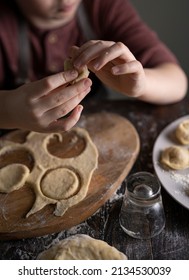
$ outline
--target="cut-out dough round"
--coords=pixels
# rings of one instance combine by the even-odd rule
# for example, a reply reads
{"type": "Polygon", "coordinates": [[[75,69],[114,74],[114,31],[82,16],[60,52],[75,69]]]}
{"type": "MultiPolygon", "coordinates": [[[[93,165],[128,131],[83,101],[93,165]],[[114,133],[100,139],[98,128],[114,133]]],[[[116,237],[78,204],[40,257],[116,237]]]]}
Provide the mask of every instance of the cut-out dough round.
{"type": "Polygon", "coordinates": [[[186,149],[182,147],[178,146],[172,146],[170,147],[169,147],[164,150],[163,151],[161,155],[161,163],[164,164],[169,167],[176,170],[180,170],[189,167],[189,151],[186,149]]]}
{"type": "Polygon", "coordinates": [[[189,143],[189,119],[187,119],[180,123],[176,129],[175,133],[177,138],[181,144],[186,145],[188,145],[189,143]]]}
{"type": "Polygon", "coordinates": [[[41,189],[44,195],[53,199],[59,200],[63,199],[67,199],[72,196],[76,194],[79,190],[79,181],[77,176],[73,171],[66,168],[61,167],[54,170],[49,171],[42,180],[41,183],[41,189]]]}
{"type": "MultiPolygon", "coordinates": [[[[75,80],[70,83],[73,84],[81,80],[82,79],[87,78],[89,76],[89,72],[87,66],[85,65],[80,71],[78,76],[75,80]]],[[[72,62],[71,58],[67,58],[66,60],[65,58],[64,65],[64,69],[65,71],[69,70],[73,70],[74,68],[74,66],[72,62]]]]}
{"type": "Polygon", "coordinates": [[[0,169],[0,192],[8,193],[18,189],[23,186],[29,174],[29,170],[25,165],[14,163],[16,164],[11,164],[0,169]]]}
{"type": "Polygon", "coordinates": [[[127,256],[121,252],[104,241],[96,239],[84,234],[79,234],[67,238],[61,241],[57,244],[39,254],[37,260],[128,260],[127,256]]]}

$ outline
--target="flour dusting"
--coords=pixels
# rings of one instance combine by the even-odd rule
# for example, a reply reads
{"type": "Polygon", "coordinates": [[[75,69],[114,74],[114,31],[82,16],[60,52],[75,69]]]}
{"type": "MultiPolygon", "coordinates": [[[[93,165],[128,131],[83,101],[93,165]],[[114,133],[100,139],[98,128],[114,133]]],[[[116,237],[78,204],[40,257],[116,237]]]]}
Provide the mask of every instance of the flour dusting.
{"type": "Polygon", "coordinates": [[[171,174],[170,175],[173,180],[177,183],[179,183],[183,185],[183,187],[188,188],[189,190],[189,174],[180,174],[173,171],[169,173],[171,174]]]}

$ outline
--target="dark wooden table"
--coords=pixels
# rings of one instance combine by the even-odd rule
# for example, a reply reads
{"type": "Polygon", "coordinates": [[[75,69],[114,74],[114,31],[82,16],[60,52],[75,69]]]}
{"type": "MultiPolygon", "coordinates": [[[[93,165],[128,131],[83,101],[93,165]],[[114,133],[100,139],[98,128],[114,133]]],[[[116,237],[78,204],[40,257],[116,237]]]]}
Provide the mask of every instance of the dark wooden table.
{"type": "MultiPolygon", "coordinates": [[[[166,218],[166,225],[164,229],[158,236],[148,240],[140,240],[132,238],[126,235],[120,227],[118,218],[125,188],[125,181],[124,181],[115,195],[91,217],[82,223],[69,230],[41,237],[28,239],[5,241],[0,241],[0,259],[4,260],[11,259],[20,259],[24,260],[35,259],[40,252],[60,240],[74,234],[81,233],[87,234],[95,238],[104,240],[126,254],[132,260],[162,259],[163,260],[189,260],[189,211],[177,202],[162,188],[162,195],[166,218]]],[[[162,106],[157,106],[129,100],[101,101],[87,101],[85,105],[84,113],[104,111],[113,112],[125,117],[131,121],[139,133],[141,144],[140,152],[137,160],[130,173],[141,171],[148,171],[154,173],[152,161],[152,154],[153,146],[157,137],[164,127],[179,117],[189,114],[189,96],[182,101],[174,105],[162,106]]]]}

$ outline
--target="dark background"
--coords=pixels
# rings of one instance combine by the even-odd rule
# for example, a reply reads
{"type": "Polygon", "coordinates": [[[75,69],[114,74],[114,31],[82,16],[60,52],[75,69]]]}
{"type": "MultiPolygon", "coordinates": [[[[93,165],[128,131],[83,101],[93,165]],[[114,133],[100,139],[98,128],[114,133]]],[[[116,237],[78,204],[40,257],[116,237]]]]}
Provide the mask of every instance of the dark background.
{"type": "Polygon", "coordinates": [[[136,8],[140,15],[150,27],[151,27],[157,32],[159,36],[168,46],[176,55],[181,65],[189,77],[189,0],[160,0],[156,1],[152,0],[131,0],[131,2],[136,8]]]}
{"type": "MultiPolygon", "coordinates": [[[[159,37],[170,49],[176,56],[181,66],[189,78],[189,0],[157,0],[159,1],[151,0],[130,0],[138,12],[138,13],[145,23],[157,33],[159,37]]],[[[126,97],[119,93],[109,89],[109,99],[125,99],[126,97]]]]}

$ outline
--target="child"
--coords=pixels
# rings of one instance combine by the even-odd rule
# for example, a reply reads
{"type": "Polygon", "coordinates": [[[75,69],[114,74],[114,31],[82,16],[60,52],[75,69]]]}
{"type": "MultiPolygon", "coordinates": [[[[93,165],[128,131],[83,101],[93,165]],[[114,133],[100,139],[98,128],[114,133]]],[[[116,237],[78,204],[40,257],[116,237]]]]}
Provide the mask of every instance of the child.
{"type": "Polygon", "coordinates": [[[128,0],[59,0],[13,0],[2,0],[0,6],[0,127],[8,129],[17,128],[42,132],[66,131],[73,127],[79,119],[82,109],[80,103],[91,90],[93,76],[85,78],[74,84],[69,83],[78,77],[78,73],[86,64],[89,69],[103,84],[124,94],[153,104],[167,104],[179,101],[185,96],[187,88],[187,80],[185,74],[179,65],[174,55],[141,20],[128,0]],[[75,69],[70,71],[64,71],[64,61],[68,56],[72,57],[75,69]]]}

